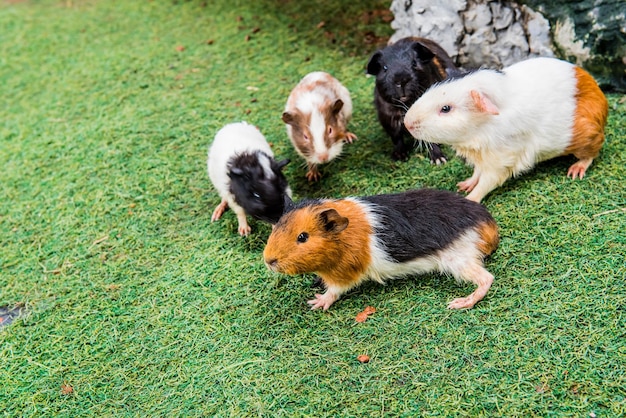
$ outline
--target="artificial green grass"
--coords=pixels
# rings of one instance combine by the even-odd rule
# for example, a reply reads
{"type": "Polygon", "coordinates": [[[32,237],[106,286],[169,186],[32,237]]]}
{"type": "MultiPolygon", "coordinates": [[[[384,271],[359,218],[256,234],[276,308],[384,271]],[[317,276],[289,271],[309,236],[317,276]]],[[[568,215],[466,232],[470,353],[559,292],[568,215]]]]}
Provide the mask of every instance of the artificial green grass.
{"type": "Polygon", "coordinates": [[[259,126],[279,156],[293,159],[285,171],[296,197],[339,196],[388,192],[427,186],[451,190],[471,171],[457,158],[436,168],[419,152],[407,163],[393,163],[388,157],[392,146],[376,119],[372,103],[373,80],[364,76],[365,63],[382,38],[391,34],[383,1],[350,2],[240,1],[217,0],[206,2],[25,1],[0,3],[0,121],[0,306],[24,305],[29,314],[0,331],[0,410],[6,416],[585,416],[626,415],[626,236],[626,191],[626,108],[622,95],[612,95],[606,146],[582,182],[564,177],[572,158],[553,160],[495,190],[484,202],[501,226],[502,244],[486,265],[497,278],[487,297],[470,311],[448,311],[445,303],[473,290],[438,274],[394,281],[384,287],[370,282],[344,296],[327,312],[309,311],[305,301],[314,293],[312,275],[292,277],[273,274],[264,267],[261,254],[271,227],[252,220],[253,234],[245,239],[236,235],[236,218],[230,211],[216,224],[209,217],[219,200],[206,175],[206,151],[215,132],[226,123],[244,119],[259,126]],[[280,117],[288,92],[306,72],[321,69],[331,72],[351,90],[355,111],[351,128],[360,138],[324,170],[322,182],[307,185],[303,164],[289,144],[280,117]],[[368,304],[378,309],[363,325],[353,319],[368,304]],[[362,365],[355,358],[367,353],[372,361],[362,365]]]}

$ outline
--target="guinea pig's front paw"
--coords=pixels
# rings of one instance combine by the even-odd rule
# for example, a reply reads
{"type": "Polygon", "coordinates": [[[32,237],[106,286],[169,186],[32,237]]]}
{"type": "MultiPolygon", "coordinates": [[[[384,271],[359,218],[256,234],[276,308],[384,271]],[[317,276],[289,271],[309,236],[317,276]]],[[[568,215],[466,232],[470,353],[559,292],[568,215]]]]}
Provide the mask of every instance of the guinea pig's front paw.
{"type": "Polygon", "coordinates": [[[354,133],[348,132],[347,132],[345,136],[345,142],[350,143],[350,144],[354,142],[354,141],[358,139],[356,135],[354,133]]]}
{"type": "Polygon", "coordinates": [[[444,164],[448,161],[447,160],[440,147],[436,144],[431,144],[431,149],[430,147],[429,153],[430,159],[432,164],[440,165],[444,164]]]}
{"type": "Polygon", "coordinates": [[[478,183],[478,178],[472,177],[469,178],[457,184],[457,189],[460,191],[466,192],[468,193],[472,191],[478,183]]]}
{"type": "Polygon", "coordinates": [[[251,232],[251,227],[247,224],[242,225],[240,224],[238,228],[238,232],[241,236],[245,237],[248,236],[251,232]]]}
{"type": "Polygon", "coordinates": [[[310,170],[306,173],[306,177],[309,182],[316,182],[320,180],[322,176],[321,175],[321,174],[317,168],[313,169],[308,169],[310,170]]]}
{"type": "Polygon", "coordinates": [[[228,208],[228,203],[226,200],[222,200],[220,204],[216,207],[212,215],[211,219],[212,223],[220,219],[223,214],[228,208]]]}
{"type": "Polygon", "coordinates": [[[332,293],[327,292],[323,294],[315,294],[315,299],[310,300],[306,302],[311,306],[312,310],[316,309],[321,308],[325,311],[337,300],[338,296],[332,293]]]}

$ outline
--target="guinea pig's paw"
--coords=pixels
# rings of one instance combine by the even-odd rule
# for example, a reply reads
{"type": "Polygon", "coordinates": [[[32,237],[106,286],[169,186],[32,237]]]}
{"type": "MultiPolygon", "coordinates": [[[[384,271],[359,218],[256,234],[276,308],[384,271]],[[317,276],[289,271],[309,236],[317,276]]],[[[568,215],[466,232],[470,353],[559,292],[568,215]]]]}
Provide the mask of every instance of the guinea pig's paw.
{"type": "Polygon", "coordinates": [[[219,220],[223,214],[228,208],[228,202],[224,199],[215,209],[211,217],[211,221],[213,222],[219,220]]]}
{"type": "Polygon", "coordinates": [[[471,192],[475,187],[478,183],[478,178],[471,177],[459,183],[458,182],[457,187],[459,191],[467,192],[471,192]]]}
{"type": "Polygon", "coordinates": [[[431,160],[431,164],[439,165],[443,165],[443,164],[447,163],[447,160],[445,156],[442,156],[434,160],[431,160]]]}
{"type": "Polygon", "coordinates": [[[320,180],[321,178],[322,177],[320,172],[316,169],[311,169],[306,173],[306,177],[309,182],[316,182],[320,180]]]}
{"type": "Polygon", "coordinates": [[[241,223],[238,228],[238,231],[240,235],[244,237],[248,236],[251,232],[252,229],[251,228],[248,224],[245,224],[241,225],[241,223]]]}
{"type": "Polygon", "coordinates": [[[445,156],[439,147],[433,144],[431,149],[430,149],[429,153],[431,164],[441,165],[446,163],[447,161],[446,157],[445,156]]]}
{"type": "Polygon", "coordinates": [[[332,293],[327,292],[323,294],[315,294],[315,299],[310,300],[306,302],[311,306],[312,310],[316,309],[321,308],[325,311],[337,300],[337,296],[332,293]]]}
{"type": "Polygon", "coordinates": [[[354,142],[354,141],[358,139],[356,135],[354,133],[348,132],[347,132],[345,136],[345,142],[350,143],[350,144],[354,142]]]}
{"type": "Polygon", "coordinates": [[[587,168],[591,165],[593,159],[581,159],[575,163],[569,168],[567,173],[567,177],[571,177],[573,179],[579,178],[582,179],[586,173],[587,168]]]}
{"type": "Polygon", "coordinates": [[[469,295],[469,296],[463,298],[459,298],[455,299],[448,304],[448,309],[469,309],[473,307],[477,301],[474,300],[473,295],[469,295]]]}

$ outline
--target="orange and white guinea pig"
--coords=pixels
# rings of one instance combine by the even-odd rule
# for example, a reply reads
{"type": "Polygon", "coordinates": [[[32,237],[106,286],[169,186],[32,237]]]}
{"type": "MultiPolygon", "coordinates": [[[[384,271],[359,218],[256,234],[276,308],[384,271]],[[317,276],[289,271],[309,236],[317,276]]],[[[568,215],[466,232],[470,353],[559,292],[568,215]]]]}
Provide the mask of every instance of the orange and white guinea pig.
{"type": "Polygon", "coordinates": [[[356,135],[347,131],[347,124],[352,116],[352,104],[349,92],[337,79],[325,72],[318,71],[307,74],[290,93],[282,117],[289,137],[298,154],[306,160],[308,167],[306,176],[309,181],[316,181],[320,179],[321,175],[318,169],[318,164],[328,163],[341,153],[344,142],[351,143],[357,139],[356,135]]]}
{"type": "Polygon", "coordinates": [[[291,275],[314,272],[318,274],[326,288],[325,294],[318,294],[308,302],[312,309],[322,308],[326,310],[343,294],[368,279],[383,283],[386,279],[433,272],[448,274],[460,281],[468,281],[477,285],[477,289],[467,297],[455,299],[448,304],[449,309],[471,308],[486,295],[495,277],[484,268],[483,259],[495,251],[499,243],[498,227],[490,213],[481,205],[452,192],[432,189],[419,189],[402,193],[340,199],[305,200],[295,204],[290,202],[272,232],[263,253],[265,263],[270,270],[291,275]]]}
{"type": "Polygon", "coordinates": [[[409,109],[404,120],[405,126],[415,138],[430,142],[448,144],[474,168],[473,176],[457,184],[459,189],[470,193],[467,198],[478,202],[491,191],[511,177],[529,170],[538,163],[555,157],[573,154],[578,160],[569,169],[567,175],[573,179],[583,177],[594,159],[598,156],[605,139],[604,132],[608,111],[608,102],[592,76],[582,69],[568,62],[552,58],[534,58],[514,64],[500,71],[487,69],[478,70],[437,84],[430,88],[409,109]]]}

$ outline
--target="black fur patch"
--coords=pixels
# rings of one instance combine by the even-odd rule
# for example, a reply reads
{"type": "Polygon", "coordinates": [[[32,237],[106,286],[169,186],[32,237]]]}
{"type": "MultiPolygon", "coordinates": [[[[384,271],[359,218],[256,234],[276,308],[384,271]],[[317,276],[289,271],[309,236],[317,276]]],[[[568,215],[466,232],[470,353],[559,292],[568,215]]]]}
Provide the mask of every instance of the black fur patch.
{"type": "Polygon", "coordinates": [[[373,204],[373,211],[378,217],[380,225],[375,228],[375,233],[383,246],[386,253],[394,260],[398,262],[405,262],[416,258],[430,255],[449,246],[465,232],[488,220],[493,220],[491,214],[481,205],[471,201],[455,193],[442,190],[428,189],[420,189],[397,194],[378,195],[363,197],[359,200],[373,204]]]}
{"type": "Polygon", "coordinates": [[[235,200],[244,210],[247,214],[259,220],[274,224],[278,221],[284,209],[286,190],[288,186],[287,180],[281,170],[287,162],[278,162],[261,151],[254,152],[244,152],[232,157],[227,166],[230,182],[230,191],[235,196],[235,200]],[[270,162],[270,168],[274,175],[270,177],[267,176],[260,162],[260,158],[267,158],[270,162]]]}

